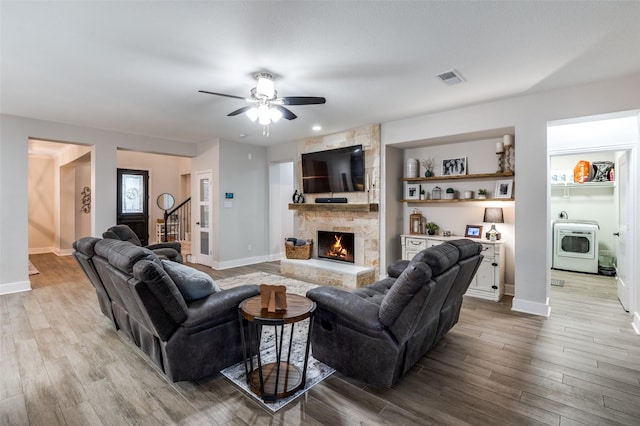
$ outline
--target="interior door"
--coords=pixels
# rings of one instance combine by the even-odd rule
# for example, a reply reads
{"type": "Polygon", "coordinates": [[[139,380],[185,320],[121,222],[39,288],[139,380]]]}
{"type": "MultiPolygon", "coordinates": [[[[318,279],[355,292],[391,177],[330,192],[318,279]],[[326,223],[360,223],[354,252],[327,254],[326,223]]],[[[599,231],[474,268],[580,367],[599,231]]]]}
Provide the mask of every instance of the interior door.
{"type": "Polygon", "coordinates": [[[195,223],[195,233],[198,243],[198,253],[196,257],[196,263],[212,267],[213,265],[213,247],[212,213],[213,209],[212,202],[212,171],[197,172],[197,219],[195,223]]]}
{"type": "Polygon", "coordinates": [[[625,151],[618,159],[615,169],[617,185],[618,209],[618,231],[614,234],[617,238],[615,240],[616,248],[616,265],[617,295],[625,311],[629,312],[629,306],[630,288],[632,276],[630,270],[629,237],[628,233],[630,229],[629,225],[629,221],[633,216],[629,211],[629,185],[630,181],[629,176],[629,151],[625,151]]]}
{"type": "Polygon", "coordinates": [[[117,224],[124,224],[129,226],[138,237],[143,245],[148,245],[148,232],[149,228],[148,223],[148,170],[117,169],[117,224]]]}

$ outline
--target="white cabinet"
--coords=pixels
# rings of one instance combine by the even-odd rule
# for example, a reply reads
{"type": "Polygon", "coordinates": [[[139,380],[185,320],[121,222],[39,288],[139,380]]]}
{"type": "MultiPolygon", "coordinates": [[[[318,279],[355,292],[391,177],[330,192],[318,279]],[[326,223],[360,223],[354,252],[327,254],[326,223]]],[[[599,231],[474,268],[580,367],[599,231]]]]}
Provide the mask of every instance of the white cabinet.
{"type": "MultiPolygon", "coordinates": [[[[466,293],[469,296],[495,301],[499,301],[504,293],[504,274],[505,266],[504,245],[502,241],[497,241],[479,240],[483,247],[482,250],[483,259],[466,293]]],[[[459,239],[464,237],[454,236],[450,237],[421,235],[401,235],[402,253],[402,258],[408,260],[412,259],[418,252],[426,248],[443,243],[448,240],[459,239]]]]}

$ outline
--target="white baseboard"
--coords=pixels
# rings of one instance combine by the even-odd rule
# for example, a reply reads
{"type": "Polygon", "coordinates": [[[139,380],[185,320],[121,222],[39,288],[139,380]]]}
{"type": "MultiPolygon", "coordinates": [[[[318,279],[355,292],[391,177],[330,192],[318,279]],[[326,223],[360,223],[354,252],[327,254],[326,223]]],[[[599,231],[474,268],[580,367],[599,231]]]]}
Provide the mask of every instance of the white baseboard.
{"type": "Polygon", "coordinates": [[[512,284],[505,284],[504,287],[504,294],[507,295],[511,296],[515,296],[515,286],[512,284]]]}
{"type": "Polygon", "coordinates": [[[514,298],[512,302],[512,310],[515,311],[537,315],[546,317],[550,316],[549,298],[547,298],[546,303],[540,303],[522,299],[514,298]]]}
{"type": "Polygon", "coordinates": [[[25,281],[17,282],[13,283],[3,284],[0,285],[0,295],[15,293],[19,292],[30,291],[31,289],[30,281],[25,281]]]}
{"type": "Polygon", "coordinates": [[[284,252],[281,252],[277,254],[272,254],[268,256],[270,262],[271,261],[277,261],[282,259],[286,257],[284,252]]]}
{"type": "Polygon", "coordinates": [[[632,326],[636,334],[640,335],[640,312],[635,312],[633,316],[632,326]]]}
{"type": "Polygon", "coordinates": [[[55,253],[56,249],[53,247],[42,247],[38,248],[29,248],[28,253],[29,255],[36,254],[55,253]]]}
{"type": "Polygon", "coordinates": [[[72,248],[68,249],[60,249],[53,247],[42,247],[40,248],[29,248],[28,253],[30,255],[35,254],[39,254],[52,253],[58,256],[67,256],[72,254],[74,250],[72,248]]]}
{"type": "Polygon", "coordinates": [[[220,262],[213,262],[213,269],[220,270],[249,265],[270,261],[269,256],[257,256],[253,257],[220,262]]]}

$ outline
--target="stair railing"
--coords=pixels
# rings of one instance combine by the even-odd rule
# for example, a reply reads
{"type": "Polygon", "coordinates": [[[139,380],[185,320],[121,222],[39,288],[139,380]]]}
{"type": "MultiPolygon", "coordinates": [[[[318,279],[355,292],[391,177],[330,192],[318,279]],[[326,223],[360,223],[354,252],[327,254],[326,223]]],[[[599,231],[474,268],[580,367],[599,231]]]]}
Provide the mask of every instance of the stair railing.
{"type": "Polygon", "coordinates": [[[165,224],[164,229],[163,242],[167,242],[170,234],[176,241],[186,241],[185,235],[191,232],[191,197],[190,196],[173,209],[164,211],[164,220],[165,224]]]}

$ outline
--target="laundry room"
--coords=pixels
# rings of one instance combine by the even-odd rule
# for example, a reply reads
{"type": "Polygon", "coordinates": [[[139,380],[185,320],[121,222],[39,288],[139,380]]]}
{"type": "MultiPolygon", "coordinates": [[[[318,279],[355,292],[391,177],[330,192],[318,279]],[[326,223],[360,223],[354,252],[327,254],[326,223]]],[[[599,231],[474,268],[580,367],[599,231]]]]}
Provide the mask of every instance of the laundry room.
{"type": "Polygon", "coordinates": [[[615,251],[614,233],[618,230],[617,200],[615,189],[615,163],[619,154],[614,151],[599,152],[554,156],[550,157],[551,187],[551,197],[550,201],[553,232],[553,255],[552,266],[557,269],[608,275],[614,274],[612,262],[615,251]]]}

